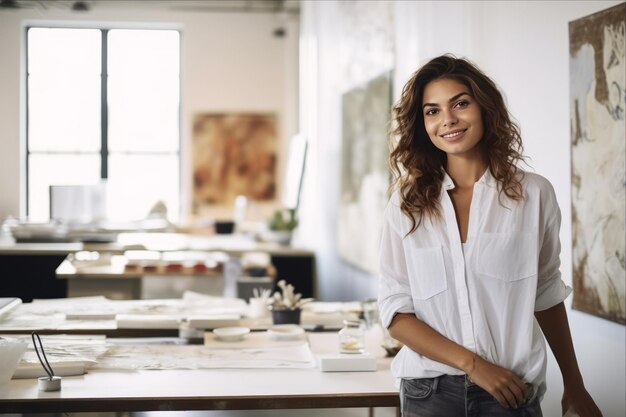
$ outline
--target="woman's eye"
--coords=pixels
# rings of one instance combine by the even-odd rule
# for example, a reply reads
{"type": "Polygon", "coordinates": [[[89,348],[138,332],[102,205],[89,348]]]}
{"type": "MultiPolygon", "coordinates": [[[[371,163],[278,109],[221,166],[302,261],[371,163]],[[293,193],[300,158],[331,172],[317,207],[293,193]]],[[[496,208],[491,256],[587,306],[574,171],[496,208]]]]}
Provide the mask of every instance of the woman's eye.
{"type": "Polygon", "coordinates": [[[467,101],[458,101],[460,102],[456,103],[455,107],[462,108],[466,108],[469,104],[469,102],[467,101]]]}
{"type": "Polygon", "coordinates": [[[425,115],[429,116],[430,115],[435,115],[437,113],[437,109],[435,108],[431,108],[426,110],[425,115]]]}

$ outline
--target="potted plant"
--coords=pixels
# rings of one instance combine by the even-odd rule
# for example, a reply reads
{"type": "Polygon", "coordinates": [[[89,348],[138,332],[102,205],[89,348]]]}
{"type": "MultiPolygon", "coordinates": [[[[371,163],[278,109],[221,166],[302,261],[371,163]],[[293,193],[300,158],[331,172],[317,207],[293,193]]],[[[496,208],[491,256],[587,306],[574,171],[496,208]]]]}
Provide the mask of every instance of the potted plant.
{"type": "Polygon", "coordinates": [[[277,284],[281,291],[276,291],[273,295],[271,302],[272,318],[274,324],[300,324],[301,308],[303,305],[313,300],[312,298],[302,298],[302,294],[296,293],[293,285],[287,284],[285,280],[280,280],[277,284]]]}
{"type": "Polygon", "coordinates": [[[269,224],[269,228],[272,233],[275,240],[280,243],[287,245],[290,243],[292,232],[298,225],[298,221],[296,217],[296,209],[288,209],[286,210],[277,210],[269,224]]]}

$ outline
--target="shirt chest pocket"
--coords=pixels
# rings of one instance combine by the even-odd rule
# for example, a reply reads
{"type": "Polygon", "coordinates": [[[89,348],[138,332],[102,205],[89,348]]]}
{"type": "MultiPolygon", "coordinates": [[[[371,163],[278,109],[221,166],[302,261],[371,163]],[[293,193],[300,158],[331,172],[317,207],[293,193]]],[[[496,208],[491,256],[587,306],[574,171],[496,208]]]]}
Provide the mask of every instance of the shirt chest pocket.
{"type": "Polygon", "coordinates": [[[479,274],[506,281],[514,281],[530,277],[537,274],[538,267],[537,236],[530,233],[483,233],[478,236],[477,245],[477,253],[474,264],[475,271],[479,274]]]}
{"type": "Polygon", "coordinates": [[[441,245],[436,247],[416,248],[417,247],[406,248],[406,257],[409,268],[409,273],[411,292],[413,299],[426,300],[446,290],[447,284],[443,254],[441,245]]]}

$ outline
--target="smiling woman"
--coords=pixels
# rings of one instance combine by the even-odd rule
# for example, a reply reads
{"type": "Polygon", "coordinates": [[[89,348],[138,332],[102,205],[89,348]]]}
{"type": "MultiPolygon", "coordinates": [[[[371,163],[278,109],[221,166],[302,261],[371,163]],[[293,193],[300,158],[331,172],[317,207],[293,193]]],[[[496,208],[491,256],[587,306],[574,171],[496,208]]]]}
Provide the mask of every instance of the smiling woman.
{"type": "Polygon", "coordinates": [[[570,408],[582,416],[600,417],[600,412],[586,390],[575,357],[563,302],[571,291],[560,277],[560,212],[552,185],[539,175],[522,171],[515,165],[523,159],[519,129],[511,120],[501,94],[493,82],[469,61],[442,55],[430,61],[412,76],[404,88],[399,103],[394,107],[398,145],[389,156],[396,175],[393,193],[385,212],[381,246],[379,300],[382,321],[392,337],[405,344],[392,363],[392,371],[399,380],[403,417],[486,415],[493,416],[541,416],[540,402],[546,390],[544,334],[560,366],[564,381],[563,412],[570,408]]]}

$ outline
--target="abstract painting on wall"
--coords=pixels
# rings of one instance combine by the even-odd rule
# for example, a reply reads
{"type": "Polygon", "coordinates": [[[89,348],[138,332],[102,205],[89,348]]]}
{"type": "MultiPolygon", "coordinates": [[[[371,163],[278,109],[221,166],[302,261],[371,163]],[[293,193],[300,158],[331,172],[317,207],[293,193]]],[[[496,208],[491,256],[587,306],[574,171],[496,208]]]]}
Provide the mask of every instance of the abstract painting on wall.
{"type": "Polygon", "coordinates": [[[626,3],[614,7],[569,23],[570,47],[570,85],[572,205],[572,250],[574,295],[573,308],[620,323],[626,323],[625,291],[626,281],[625,256],[626,145],[624,112],[626,96],[625,29],[626,3]]]}
{"type": "Polygon", "coordinates": [[[342,155],[340,198],[337,231],[339,252],[343,259],[360,268],[373,273],[377,272],[378,252],[383,215],[390,178],[387,162],[389,148],[387,140],[391,105],[391,72],[386,72],[363,85],[352,89],[342,96],[342,155]]]}
{"type": "Polygon", "coordinates": [[[254,201],[270,201],[276,198],[277,121],[275,115],[261,114],[198,114],[193,119],[193,143],[192,150],[193,172],[193,210],[196,214],[202,207],[232,205],[237,195],[243,195],[254,201]]]}

